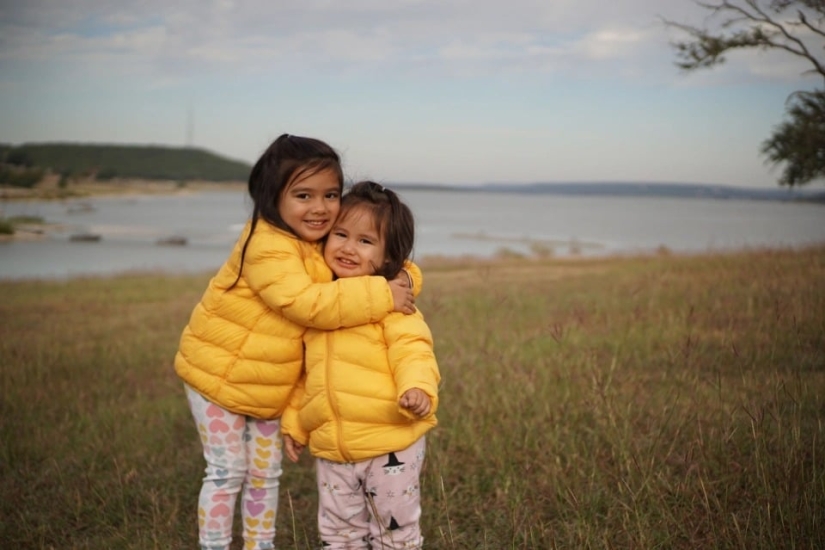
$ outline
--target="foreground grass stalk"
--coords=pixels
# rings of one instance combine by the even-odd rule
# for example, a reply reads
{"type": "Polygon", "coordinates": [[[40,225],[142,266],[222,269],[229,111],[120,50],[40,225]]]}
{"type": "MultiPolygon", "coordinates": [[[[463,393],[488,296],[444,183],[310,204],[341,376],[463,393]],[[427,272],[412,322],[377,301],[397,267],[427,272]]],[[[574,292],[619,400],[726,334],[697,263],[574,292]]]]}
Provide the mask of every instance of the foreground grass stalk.
{"type": "Polygon", "coordinates": [[[298,549],[297,528],[297,524],[291,495],[289,491],[287,491],[287,496],[289,504],[289,508],[291,521],[293,533],[293,540],[294,548],[298,549]]]}
{"type": "Polygon", "coordinates": [[[443,529],[440,528],[441,540],[447,544],[446,548],[455,548],[455,542],[453,536],[449,508],[449,503],[444,484],[443,477],[439,476],[440,488],[440,494],[442,499],[445,519],[446,523],[446,534],[443,529]]]}

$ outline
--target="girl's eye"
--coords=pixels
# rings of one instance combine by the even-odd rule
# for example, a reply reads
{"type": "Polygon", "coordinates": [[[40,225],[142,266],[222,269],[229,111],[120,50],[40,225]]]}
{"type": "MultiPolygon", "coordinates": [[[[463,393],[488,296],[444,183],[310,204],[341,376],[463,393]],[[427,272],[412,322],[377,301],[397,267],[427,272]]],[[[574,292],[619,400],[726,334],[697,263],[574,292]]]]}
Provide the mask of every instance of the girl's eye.
{"type": "Polygon", "coordinates": [[[365,244],[373,244],[373,242],[369,239],[363,238],[359,241],[365,244]]]}
{"type": "Polygon", "coordinates": [[[295,196],[299,199],[304,200],[305,200],[309,198],[309,194],[307,193],[300,193],[295,196]]]}
{"type": "Polygon", "coordinates": [[[338,199],[339,197],[339,193],[335,192],[331,192],[326,195],[327,200],[328,199],[338,199]]]}

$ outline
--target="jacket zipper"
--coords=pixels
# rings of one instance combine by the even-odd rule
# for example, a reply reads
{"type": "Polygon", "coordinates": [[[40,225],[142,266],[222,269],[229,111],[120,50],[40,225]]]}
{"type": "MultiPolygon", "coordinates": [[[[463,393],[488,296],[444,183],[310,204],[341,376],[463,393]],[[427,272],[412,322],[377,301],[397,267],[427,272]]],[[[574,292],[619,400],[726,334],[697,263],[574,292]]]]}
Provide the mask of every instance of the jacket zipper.
{"type": "Polygon", "coordinates": [[[349,457],[349,453],[345,443],[340,412],[338,405],[337,396],[330,386],[330,382],[332,373],[332,357],[333,345],[332,341],[333,335],[333,331],[325,331],[326,345],[325,372],[326,391],[334,416],[334,421],[336,425],[338,444],[341,455],[345,462],[353,462],[349,457]]]}

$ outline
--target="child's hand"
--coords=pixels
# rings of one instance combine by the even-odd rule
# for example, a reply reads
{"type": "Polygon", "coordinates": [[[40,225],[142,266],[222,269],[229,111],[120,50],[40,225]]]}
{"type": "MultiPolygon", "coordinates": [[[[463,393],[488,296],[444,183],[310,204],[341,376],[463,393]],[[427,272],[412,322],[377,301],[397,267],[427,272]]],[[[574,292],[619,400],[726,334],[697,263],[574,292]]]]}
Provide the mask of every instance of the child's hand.
{"type": "Polygon", "coordinates": [[[419,417],[424,417],[429,413],[431,406],[430,397],[422,390],[417,388],[413,388],[408,390],[404,393],[399,401],[399,405],[403,408],[408,410],[419,417]]]}
{"type": "Polygon", "coordinates": [[[401,312],[405,314],[413,314],[416,310],[414,305],[415,300],[410,284],[408,275],[403,270],[396,278],[389,281],[389,285],[392,293],[394,306],[393,311],[401,312]]]}
{"type": "Polygon", "coordinates": [[[302,444],[296,441],[290,436],[287,434],[283,434],[284,449],[289,459],[293,462],[297,462],[305,446],[302,444]]]}

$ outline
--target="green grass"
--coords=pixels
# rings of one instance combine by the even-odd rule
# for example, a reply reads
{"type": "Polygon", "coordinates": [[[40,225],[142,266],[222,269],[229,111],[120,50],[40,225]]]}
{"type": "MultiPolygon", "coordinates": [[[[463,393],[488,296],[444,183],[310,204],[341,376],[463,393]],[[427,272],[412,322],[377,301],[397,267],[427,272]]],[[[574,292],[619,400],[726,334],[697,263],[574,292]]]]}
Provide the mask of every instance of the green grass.
{"type": "MultiPolygon", "coordinates": [[[[628,259],[422,263],[426,283],[418,303],[432,326],[443,379],[440,425],[428,438],[428,462],[423,475],[423,526],[427,549],[661,548],[822,548],[825,538],[825,248],[798,251],[628,259]]],[[[196,502],[203,466],[199,442],[171,361],[182,329],[209,276],[146,276],[0,284],[0,538],[8,548],[163,549],[196,547],[196,502]]],[[[298,465],[285,464],[278,522],[278,548],[316,548],[314,481],[311,460],[306,455],[298,465]]]]}

